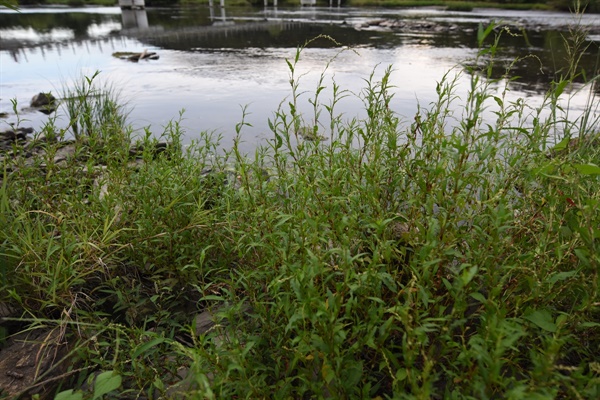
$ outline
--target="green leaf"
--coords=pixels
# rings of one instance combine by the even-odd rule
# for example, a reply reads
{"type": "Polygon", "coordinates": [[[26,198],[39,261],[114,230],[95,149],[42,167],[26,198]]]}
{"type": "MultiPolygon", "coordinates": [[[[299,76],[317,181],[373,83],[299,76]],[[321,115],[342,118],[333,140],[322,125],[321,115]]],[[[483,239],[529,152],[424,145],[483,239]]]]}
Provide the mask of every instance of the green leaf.
{"type": "Polygon", "coordinates": [[[18,5],[18,2],[14,0],[2,0],[1,2],[0,0],[0,5],[8,8],[15,11],[20,12],[18,5]]]}
{"type": "Polygon", "coordinates": [[[577,269],[572,271],[563,272],[557,273],[552,275],[548,281],[553,284],[559,281],[562,281],[567,279],[577,274],[578,273],[577,269]]]}
{"type": "Polygon", "coordinates": [[[549,175],[553,174],[556,170],[556,166],[553,162],[545,164],[533,169],[532,172],[536,175],[549,175]]]}
{"type": "Polygon", "coordinates": [[[137,348],[133,354],[133,358],[136,358],[144,353],[151,348],[165,341],[165,338],[161,337],[159,337],[152,340],[141,345],[137,348]]]}
{"type": "Polygon", "coordinates": [[[279,135],[273,128],[272,131],[274,133],[276,142],[275,144],[275,148],[276,150],[281,148],[283,144],[283,141],[281,135],[279,135]]]}
{"type": "Polygon", "coordinates": [[[408,374],[406,370],[407,369],[398,369],[395,377],[397,381],[403,381],[407,378],[408,374]]]}
{"type": "Polygon", "coordinates": [[[569,82],[568,80],[562,80],[556,84],[556,86],[554,90],[554,94],[556,97],[560,97],[560,96],[563,92],[565,88],[569,82]]]}
{"type": "Polygon", "coordinates": [[[540,328],[549,332],[553,333],[557,331],[557,328],[555,324],[549,311],[545,310],[537,310],[532,313],[524,318],[536,325],[540,328]]]}
{"type": "Polygon", "coordinates": [[[83,400],[83,396],[82,392],[78,390],[76,393],[73,389],[68,389],[70,390],[63,391],[57,394],[54,398],[54,400],[83,400]]]}
{"type": "Polygon", "coordinates": [[[471,297],[476,300],[484,304],[488,301],[487,300],[483,294],[478,292],[473,292],[475,293],[471,293],[470,296],[471,297]]]}
{"type": "Polygon", "coordinates": [[[565,138],[555,145],[552,149],[553,151],[557,152],[563,150],[567,148],[570,142],[571,138],[569,137],[565,137],[565,138]]]}
{"type": "Polygon", "coordinates": [[[600,167],[594,164],[590,163],[586,164],[576,164],[572,166],[580,173],[584,175],[600,175],[600,167]]]}
{"type": "Polygon", "coordinates": [[[466,286],[473,278],[476,274],[478,270],[478,266],[471,266],[471,267],[467,269],[465,268],[462,273],[461,276],[462,283],[466,286]]]}
{"type": "Polygon", "coordinates": [[[348,367],[344,369],[345,380],[344,380],[348,387],[354,386],[359,384],[363,373],[362,362],[352,364],[348,367]]]}
{"type": "Polygon", "coordinates": [[[483,41],[484,37],[484,33],[483,24],[479,22],[477,34],[477,39],[480,46],[483,41]]]}
{"type": "Polygon", "coordinates": [[[94,393],[93,400],[99,399],[106,394],[114,390],[118,389],[121,385],[122,380],[121,376],[114,371],[105,371],[97,376],[95,381],[94,388],[94,393]]]}
{"type": "Polygon", "coordinates": [[[335,374],[330,364],[326,362],[324,362],[321,370],[322,376],[326,383],[328,384],[335,378],[335,374]]]}
{"type": "Polygon", "coordinates": [[[480,23],[478,27],[477,38],[478,43],[479,47],[482,47],[484,41],[487,37],[493,30],[495,27],[495,22],[492,22],[484,29],[482,24],[480,23]]]}
{"type": "Polygon", "coordinates": [[[580,260],[583,265],[588,266],[590,265],[589,254],[587,250],[583,248],[577,248],[573,250],[578,259],[580,260]]]}
{"type": "Polygon", "coordinates": [[[216,295],[206,295],[199,300],[202,301],[212,300],[216,301],[224,301],[224,299],[222,296],[216,295]]]}
{"type": "Polygon", "coordinates": [[[600,327],[600,323],[592,322],[583,322],[579,324],[580,329],[581,328],[593,328],[600,327]]]}

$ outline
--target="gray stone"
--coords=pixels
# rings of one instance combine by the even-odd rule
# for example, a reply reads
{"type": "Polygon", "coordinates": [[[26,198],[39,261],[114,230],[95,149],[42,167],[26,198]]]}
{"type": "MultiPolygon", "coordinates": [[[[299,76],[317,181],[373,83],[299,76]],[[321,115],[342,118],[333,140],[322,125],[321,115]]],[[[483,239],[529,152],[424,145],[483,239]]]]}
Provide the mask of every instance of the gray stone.
{"type": "Polygon", "coordinates": [[[26,331],[10,338],[0,352],[0,392],[8,398],[22,398],[29,397],[34,394],[38,394],[40,399],[51,399],[55,389],[59,382],[57,378],[66,373],[69,366],[64,360],[64,356],[68,353],[70,347],[64,340],[64,329],[54,329],[52,330],[40,330],[26,331]]]}
{"type": "Polygon", "coordinates": [[[30,103],[31,108],[36,108],[40,111],[46,114],[50,114],[51,112],[55,111],[57,107],[56,104],[57,102],[55,97],[49,92],[47,93],[41,92],[35,95],[34,95],[30,103]]]}
{"type": "MultiPolygon", "coordinates": [[[[206,310],[195,317],[195,322],[196,334],[199,336],[207,333],[219,324],[220,325],[226,325],[230,323],[226,318],[219,318],[219,315],[224,315],[224,312],[231,308],[231,305],[225,304],[210,310],[206,310]]],[[[240,308],[238,312],[242,318],[253,310],[249,304],[245,303],[240,308]]]]}

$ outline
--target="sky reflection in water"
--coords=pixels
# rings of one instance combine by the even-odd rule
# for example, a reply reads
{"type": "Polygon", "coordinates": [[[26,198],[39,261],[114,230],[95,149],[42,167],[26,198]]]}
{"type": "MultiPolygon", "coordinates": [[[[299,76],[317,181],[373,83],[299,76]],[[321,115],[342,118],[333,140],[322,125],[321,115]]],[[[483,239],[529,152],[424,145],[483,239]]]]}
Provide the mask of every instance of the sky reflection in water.
{"type": "MultiPolygon", "coordinates": [[[[31,96],[40,91],[62,92],[64,86],[83,75],[91,76],[96,70],[102,71],[99,78],[118,89],[131,110],[129,121],[139,133],[147,126],[156,135],[185,108],[182,124],[186,131],[186,142],[199,137],[200,131],[213,131],[224,136],[223,147],[231,146],[236,124],[242,120],[242,107],[248,114],[245,120],[253,126],[243,129],[244,149],[250,152],[260,140],[271,137],[267,122],[281,104],[285,109],[291,93],[289,71],[285,60],[294,58],[296,45],[323,31],[313,30],[299,32],[295,44],[278,43],[281,35],[275,37],[275,47],[265,46],[265,39],[252,39],[249,32],[240,36],[248,39],[248,44],[220,45],[223,39],[214,39],[212,48],[194,35],[173,45],[157,45],[157,40],[145,37],[139,39],[118,35],[121,28],[120,15],[109,7],[75,34],[67,27],[53,26],[41,32],[25,25],[3,28],[0,50],[1,85],[0,94],[0,112],[11,112],[11,99],[17,98],[20,108],[27,106],[31,96]],[[132,63],[110,56],[115,51],[141,51],[145,49],[158,52],[160,59],[155,61],[132,63]],[[9,48],[14,41],[29,43],[27,47],[9,48]],[[46,45],[36,46],[36,40],[46,45]]],[[[320,101],[328,105],[331,98],[332,80],[351,93],[338,104],[337,111],[347,119],[364,117],[363,105],[358,97],[372,71],[375,79],[380,78],[389,64],[393,66],[391,82],[394,87],[393,109],[407,124],[411,122],[419,104],[425,108],[436,99],[435,88],[446,72],[477,53],[473,43],[442,45],[429,34],[402,35],[386,32],[357,32],[350,28],[323,25],[341,36],[338,40],[354,49],[341,51],[336,46],[307,48],[303,51],[295,76],[300,78],[300,109],[307,123],[311,122],[313,111],[308,100],[314,96],[319,76],[325,71],[325,90],[320,101]]],[[[526,85],[517,85],[509,95],[512,100],[525,95],[529,106],[534,107],[543,101],[539,93],[526,85]]],[[[39,128],[47,118],[41,114],[24,110],[20,117],[27,120],[21,125],[39,128]]],[[[157,28],[153,21],[179,21],[174,12],[162,10],[160,19],[148,10],[149,28],[157,28]]],[[[470,76],[463,74],[458,81],[457,94],[464,97],[470,76]]],[[[351,10],[341,16],[347,20],[364,17],[351,10]]],[[[582,107],[585,103],[585,95],[577,96],[571,106],[582,107]]],[[[0,124],[16,123],[16,116],[12,114],[0,124]]],[[[475,40],[474,33],[461,32],[462,36],[475,40]]],[[[329,121],[325,119],[320,122],[326,127],[329,121]]],[[[64,119],[60,110],[59,121],[64,119]]]]}

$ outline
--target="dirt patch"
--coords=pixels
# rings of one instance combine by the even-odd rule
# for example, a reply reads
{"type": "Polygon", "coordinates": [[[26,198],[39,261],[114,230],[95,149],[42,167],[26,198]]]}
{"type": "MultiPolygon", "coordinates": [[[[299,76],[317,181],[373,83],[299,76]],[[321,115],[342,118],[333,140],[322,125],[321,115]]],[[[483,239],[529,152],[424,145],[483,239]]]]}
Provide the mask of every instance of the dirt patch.
{"type": "Polygon", "coordinates": [[[9,338],[5,344],[0,350],[0,398],[29,398],[35,394],[39,394],[39,399],[52,399],[60,380],[73,372],[67,372],[70,363],[65,360],[70,347],[64,340],[64,330],[60,328],[49,330],[45,328],[23,332],[9,338]]]}

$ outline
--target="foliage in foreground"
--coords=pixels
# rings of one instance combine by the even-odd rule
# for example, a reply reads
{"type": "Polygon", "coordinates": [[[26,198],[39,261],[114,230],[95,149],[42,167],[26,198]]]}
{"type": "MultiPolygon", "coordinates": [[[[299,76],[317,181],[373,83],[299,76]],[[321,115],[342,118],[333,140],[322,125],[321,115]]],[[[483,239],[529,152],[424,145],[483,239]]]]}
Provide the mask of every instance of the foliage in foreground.
{"type": "MultiPolygon", "coordinates": [[[[164,133],[173,144],[159,155],[149,135],[141,143],[143,162],[133,167],[121,110],[109,99],[100,103],[103,124],[91,124],[89,103],[98,96],[73,96],[67,109],[73,123],[63,131],[48,123],[46,135],[60,138],[74,133],[77,151],[64,161],[55,161],[61,142],[46,142],[47,150],[30,165],[21,157],[6,159],[0,193],[0,301],[22,309],[23,317],[12,321],[10,334],[23,329],[57,329],[72,346],[62,361],[70,368],[59,389],[61,399],[112,397],[267,398],[403,398],[411,399],[562,398],[597,398],[600,394],[600,302],[598,293],[600,172],[598,133],[592,90],[588,111],[575,116],[562,106],[577,65],[553,84],[542,106],[530,109],[523,99],[508,101],[510,89],[490,79],[495,52],[494,47],[481,52],[482,70],[467,68],[472,86],[466,95],[457,95],[456,78],[449,74],[437,84],[438,101],[419,111],[412,123],[404,124],[393,111],[389,68],[379,80],[373,74],[364,84],[365,118],[345,122],[336,108],[348,93],[322,76],[309,101],[315,109],[312,115],[301,114],[299,104],[304,100],[297,74],[302,49],[288,62],[293,93],[271,120],[272,140],[248,159],[236,147],[223,156],[218,154],[218,141],[207,135],[187,152],[179,149],[180,130],[175,122],[164,133]],[[197,336],[191,312],[213,309],[219,325],[197,336]],[[320,101],[328,89],[331,101],[325,104],[320,101]]],[[[91,80],[84,80],[77,94],[90,93],[91,80]]],[[[480,43],[492,31],[479,30],[480,43]]],[[[239,141],[245,126],[238,124],[239,141]]]]}

